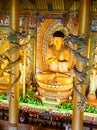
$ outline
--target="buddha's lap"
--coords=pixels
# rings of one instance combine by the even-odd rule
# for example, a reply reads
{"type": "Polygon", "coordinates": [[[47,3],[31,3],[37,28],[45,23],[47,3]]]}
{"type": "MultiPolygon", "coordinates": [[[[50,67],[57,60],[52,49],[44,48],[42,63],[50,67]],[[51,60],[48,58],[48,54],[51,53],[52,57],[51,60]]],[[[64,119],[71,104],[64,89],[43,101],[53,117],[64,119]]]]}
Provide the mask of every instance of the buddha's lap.
{"type": "Polygon", "coordinates": [[[49,84],[54,83],[55,83],[59,84],[57,83],[62,84],[64,85],[65,83],[65,85],[72,84],[73,80],[73,79],[72,75],[69,75],[65,74],[61,76],[61,74],[58,75],[58,73],[56,77],[56,73],[45,73],[41,74],[43,73],[39,73],[37,74],[36,75],[36,80],[37,80],[44,83],[51,83],[49,84]]]}
{"type": "Polygon", "coordinates": [[[63,76],[57,76],[54,80],[54,82],[59,82],[57,83],[66,84],[64,85],[68,84],[72,84],[73,80],[74,79],[70,76],[67,77],[63,76]]]}

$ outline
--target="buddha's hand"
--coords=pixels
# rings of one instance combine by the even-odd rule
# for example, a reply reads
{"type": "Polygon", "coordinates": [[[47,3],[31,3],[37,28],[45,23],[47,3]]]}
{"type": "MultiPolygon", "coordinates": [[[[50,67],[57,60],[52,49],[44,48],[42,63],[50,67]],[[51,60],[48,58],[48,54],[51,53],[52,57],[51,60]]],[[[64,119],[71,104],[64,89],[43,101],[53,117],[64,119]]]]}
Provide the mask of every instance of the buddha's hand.
{"type": "Polygon", "coordinates": [[[68,72],[69,71],[68,68],[68,62],[66,61],[60,61],[59,64],[59,72],[64,73],[68,72]]]}
{"type": "Polygon", "coordinates": [[[62,76],[66,77],[70,77],[70,74],[68,73],[56,73],[56,76],[61,76],[64,77],[62,76]]]}
{"type": "Polygon", "coordinates": [[[58,60],[55,58],[49,58],[46,62],[46,64],[49,64],[53,62],[58,63],[58,60]]]}

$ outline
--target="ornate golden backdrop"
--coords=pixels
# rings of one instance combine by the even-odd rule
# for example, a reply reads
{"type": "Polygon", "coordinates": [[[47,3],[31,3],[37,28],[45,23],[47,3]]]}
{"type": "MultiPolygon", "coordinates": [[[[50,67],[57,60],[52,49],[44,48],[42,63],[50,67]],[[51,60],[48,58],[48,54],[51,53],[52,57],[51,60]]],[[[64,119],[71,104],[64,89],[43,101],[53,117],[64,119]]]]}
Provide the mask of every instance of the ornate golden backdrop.
{"type": "MultiPolygon", "coordinates": [[[[69,22],[68,21],[67,27],[64,27],[60,20],[56,20],[52,19],[53,20],[47,19],[46,20],[42,22],[39,28],[38,36],[37,47],[37,62],[39,70],[44,71],[46,69],[45,62],[45,57],[47,46],[49,43],[50,45],[52,41],[52,37],[51,37],[53,33],[57,30],[59,30],[63,32],[64,32],[65,35],[68,35],[70,33],[76,35],[77,35],[77,29],[75,28],[73,23],[69,22]]],[[[71,61],[72,63],[72,60],[71,61]]]]}

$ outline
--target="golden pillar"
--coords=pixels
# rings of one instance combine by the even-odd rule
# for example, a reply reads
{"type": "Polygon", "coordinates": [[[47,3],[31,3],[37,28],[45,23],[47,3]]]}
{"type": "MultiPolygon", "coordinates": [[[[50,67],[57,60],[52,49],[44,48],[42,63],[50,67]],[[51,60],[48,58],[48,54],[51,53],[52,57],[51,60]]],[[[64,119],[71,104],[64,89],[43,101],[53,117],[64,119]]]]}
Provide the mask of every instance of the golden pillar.
{"type": "MultiPolygon", "coordinates": [[[[24,56],[23,61],[23,76],[22,74],[23,78],[23,98],[25,98],[26,90],[26,64],[27,60],[26,62],[27,58],[27,51],[26,46],[23,50],[23,58],[24,56]]],[[[28,34],[28,24],[27,17],[24,17],[24,21],[22,22],[24,22],[24,26],[23,31],[28,34]]],[[[27,38],[24,38],[24,42],[23,40],[24,43],[22,44],[26,44],[27,40],[27,38]]]]}
{"type": "MultiPolygon", "coordinates": [[[[90,10],[90,0],[80,0],[80,10],[79,25],[79,35],[84,34],[85,34],[85,38],[87,39],[87,45],[88,43],[89,30],[90,28],[89,29],[90,25],[90,18],[89,20],[90,16],[89,12],[90,10]]],[[[72,126],[72,130],[83,130],[83,115],[84,111],[81,111],[77,110],[77,106],[79,101],[80,103],[81,99],[75,92],[74,94],[74,106],[73,111],[72,126]]],[[[78,71],[82,71],[85,65],[85,64],[82,63],[84,62],[77,61],[77,65],[76,66],[78,70],[78,71]]],[[[83,85],[82,89],[81,87],[77,85],[77,89],[83,94],[85,94],[85,85],[83,85]]],[[[83,55],[87,56],[87,50],[85,51],[83,55]]],[[[75,79],[75,85],[77,80],[78,79],[75,79]]]]}
{"type": "MultiPolygon", "coordinates": [[[[33,64],[33,75],[37,74],[36,73],[36,49],[37,51],[36,46],[36,38],[34,38],[34,47],[33,45],[34,51],[34,55],[33,59],[34,57],[33,64]]],[[[37,28],[36,24],[34,27],[34,31],[35,31],[34,37],[36,37],[37,28]]],[[[34,80],[35,80],[35,79],[34,78],[34,80]]]]}
{"type": "MultiPolygon", "coordinates": [[[[10,97],[9,102],[9,124],[10,124],[9,126],[9,130],[17,130],[17,126],[18,120],[19,116],[18,118],[19,112],[19,82],[16,82],[12,87],[10,90],[11,94],[12,92],[14,97],[10,97]]],[[[12,29],[16,32],[19,32],[19,7],[18,9],[19,5],[19,0],[10,0],[10,29],[12,29]]],[[[11,68],[11,73],[12,71],[13,75],[11,75],[10,82],[10,84],[13,84],[14,80],[15,81],[19,74],[19,64],[16,65],[11,68]]],[[[19,50],[15,50],[17,51],[14,51],[14,53],[10,53],[10,57],[11,61],[15,61],[19,56],[19,50]]],[[[10,48],[13,44],[10,43],[10,48]]],[[[18,45],[18,41],[16,41],[17,43],[18,45]]]]}

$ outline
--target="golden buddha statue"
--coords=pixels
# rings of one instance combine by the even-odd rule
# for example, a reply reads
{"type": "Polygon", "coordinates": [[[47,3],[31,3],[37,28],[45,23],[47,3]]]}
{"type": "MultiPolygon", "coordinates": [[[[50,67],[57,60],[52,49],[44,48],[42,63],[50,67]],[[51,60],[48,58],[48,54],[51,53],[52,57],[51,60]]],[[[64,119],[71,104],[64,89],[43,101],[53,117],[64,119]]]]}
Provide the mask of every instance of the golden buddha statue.
{"type": "Polygon", "coordinates": [[[46,56],[46,70],[42,72],[38,72],[36,75],[36,80],[41,87],[39,87],[40,96],[41,95],[45,95],[45,97],[47,97],[45,93],[47,89],[51,94],[53,91],[53,94],[57,92],[58,94],[60,94],[54,97],[59,97],[60,101],[61,100],[60,96],[62,96],[63,99],[71,95],[72,91],[71,90],[73,86],[73,78],[72,69],[74,65],[74,55],[72,54],[71,53],[67,46],[64,43],[64,33],[60,31],[56,31],[53,35],[53,43],[52,45],[48,45],[46,56]],[[64,92],[65,90],[65,94],[64,92]]]}

